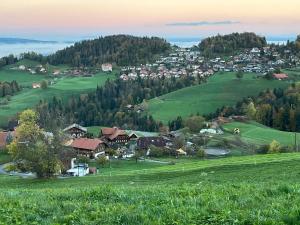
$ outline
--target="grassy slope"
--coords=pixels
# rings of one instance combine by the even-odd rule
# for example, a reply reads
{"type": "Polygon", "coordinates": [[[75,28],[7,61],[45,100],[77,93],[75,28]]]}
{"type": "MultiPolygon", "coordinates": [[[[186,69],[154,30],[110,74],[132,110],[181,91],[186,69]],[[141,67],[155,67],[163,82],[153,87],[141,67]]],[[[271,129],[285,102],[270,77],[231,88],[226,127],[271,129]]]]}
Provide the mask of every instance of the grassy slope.
{"type": "MultiPolygon", "coordinates": [[[[288,132],[279,131],[262,125],[254,122],[248,123],[233,122],[233,123],[226,124],[223,126],[227,131],[232,132],[234,128],[239,128],[241,132],[240,137],[243,139],[251,141],[254,143],[259,144],[268,144],[274,140],[276,140],[282,144],[283,145],[294,145],[294,137],[295,137],[294,133],[288,132]]],[[[298,143],[300,143],[300,135],[298,132],[297,139],[298,143]]]]}
{"type": "Polygon", "coordinates": [[[156,120],[160,120],[166,123],[170,120],[180,116],[186,117],[193,113],[208,114],[225,105],[233,105],[244,97],[251,96],[257,96],[259,92],[268,88],[287,87],[289,83],[282,81],[276,81],[274,80],[270,81],[262,79],[254,79],[252,74],[246,74],[242,80],[237,80],[234,73],[225,73],[223,74],[218,74],[209,78],[207,83],[192,87],[185,88],[162,96],[161,97],[150,100],[149,105],[149,110],[156,120]]]}
{"type": "Polygon", "coordinates": [[[0,176],[0,204],[6,206],[1,208],[0,223],[7,224],[55,224],[288,224],[296,224],[299,218],[300,184],[299,180],[300,154],[288,154],[238,157],[215,160],[185,162],[174,165],[162,165],[147,169],[151,164],[143,163],[125,165],[110,174],[108,169],[101,175],[70,179],[46,180],[35,180],[4,176],[0,176]]]}
{"type": "MultiPolygon", "coordinates": [[[[66,97],[90,91],[94,89],[99,85],[99,86],[103,85],[108,78],[113,79],[115,77],[113,74],[109,75],[105,73],[100,73],[92,77],[79,77],[73,78],[67,77],[63,77],[58,80],[56,84],[49,86],[47,90],[37,89],[25,89],[16,95],[12,97],[10,102],[6,105],[1,107],[0,114],[0,125],[6,123],[9,117],[13,116],[24,109],[29,108],[34,106],[42,99],[48,99],[54,96],[61,97],[66,97]]],[[[22,76],[28,76],[28,74],[19,74],[20,79],[25,82],[22,76]]],[[[32,78],[26,78],[28,81],[32,78]]],[[[32,82],[33,80],[29,81],[32,82]]]]}

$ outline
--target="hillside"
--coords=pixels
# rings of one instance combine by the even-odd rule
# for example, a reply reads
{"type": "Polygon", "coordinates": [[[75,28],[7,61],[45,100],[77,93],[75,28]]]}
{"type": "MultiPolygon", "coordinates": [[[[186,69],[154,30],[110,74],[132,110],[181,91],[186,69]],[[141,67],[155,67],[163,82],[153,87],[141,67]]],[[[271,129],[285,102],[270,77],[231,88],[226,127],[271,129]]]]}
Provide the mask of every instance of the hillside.
{"type": "Polygon", "coordinates": [[[209,78],[207,83],[196,86],[184,88],[174,92],[156,98],[149,101],[149,113],[156,119],[164,122],[165,123],[179,116],[186,117],[192,114],[200,113],[201,114],[207,114],[215,112],[217,108],[220,108],[225,105],[231,106],[235,104],[244,97],[251,96],[257,96],[259,92],[269,88],[283,88],[288,87],[289,83],[282,81],[273,80],[269,81],[269,80],[255,78],[255,74],[245,74],[242,80],[237,79],[234,73],[219,73],[209,78]]]}
{"type": "Polygon", "coordinates": [[[298,191],[300,187],[299,179],[300,157],[298,153],[288,154],[238,157],[214,160],[199,161],[179,160],[173,165],[150,162],[116,161],[109,167],[102,169],[101,175],[78,178],[43,180],[24,179],[8,176],[0,175],[0,204],[6,206],[1,208],[0,223],[7,224],[117,224],[247,224],[297,224],[299,216],[299,205],[300,197],[298,191]]]}
{"type": "Polygon", "coordinates": [[[240,50],[258,47],[258,48],[266,46],[267,44],[265,37],[261,37],[257,35],[254,33],[231,33],[233,34],[225,35],[220,35],[212,37],[207,38],[201,41],[199,45],[200,52],[201,50],[205,56],[210,56],[226,54],[232,54],[240,50]]]}
{"type": "MultiPolygon", "coordinates": [[[[8,119],[14,116],[25,109],[34,107],[38,104],[40,100],[50,100],[54,96],[65,99],[69,97],[94,90],[99,86],[103,86],[107,79],[115,79],[115,75],[119,71],[114,71],[110,74],[100,72],[91,77],[79,77],[63,76],[58,78],[54,78],[45,74],[30,74],[29,72],[17,70],[11,70],[10,68],[20,65],[32,66],[36,66],[38,62],[28,60],[24,60],[15,64],[5,67],[0,70],[0,81],[10,81],[15,80],[24,87],[23,90],[12,96],[8,104],[0,106],[0,126],[6,126],[8,119]],[[44,80],[54,81],[54,84],[49,86],[46,90],[38,89],[34,89],[30,86],[35,82],[40,82],[44,80]]],[[[56,69],[65,69],[69,67],[63,65],[58,66],[50,66],[50,72],[56,69]]]]}
{"type": "MultiPolygon", "coordinates": [[[[244,123],[238,122],[233,122],[231,123],[225,124],[223,127],[227,132],[232,133],[235,128],[239,128],[241,132],[239,136],[241,139],[254,144],[269,144],[274,140],[278,141],[279,142],[283,145],[289,145],[293,146],[295,142],[295,134],[291,132],[285,132],[273,129],[262,125],[255,122],[244,123]]],[[[297,138],[297,142],[300,143],[300,135],[298,132],[297,138]]]]}
{"type": "Polygon", "coordinates": [[[69,47],[54,54],[48,57],[50,64],[66,64],[76,66],[95,66],[100,64],[109,62],[111,63],[115,63],[120,66],[123,65],[133,65],[144,64],[153,61],[158,55],[167,53],[171,47],[169,43],[162,39],[154,37],[150,38],[146,37],[137,37],[125,35],[116,35],[112,36],[101,37],[94,40],[87,40],[77,43],[73,46],[69,47]]]}

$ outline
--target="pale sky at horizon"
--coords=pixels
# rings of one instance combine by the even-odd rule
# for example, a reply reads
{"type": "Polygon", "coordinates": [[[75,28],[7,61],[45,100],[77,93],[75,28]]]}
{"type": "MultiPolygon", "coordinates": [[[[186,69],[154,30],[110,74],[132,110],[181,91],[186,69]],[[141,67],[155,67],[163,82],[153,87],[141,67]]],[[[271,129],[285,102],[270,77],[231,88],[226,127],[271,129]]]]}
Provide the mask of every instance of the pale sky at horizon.
{"type": "Polygon", "coordinates": [[[0,36],[27,37],[33,38],[74,37],[94,35],[102,35],[123,33],[137,35],[151,35],[167,37],[200,37],[222,33],[251,31],[264,35],[294,35],[300,32],[300,0],[287,0],[283,1],[275,0],[212,0],[206,1],[198,0],[97,0],[0,0],[0,36]]]}

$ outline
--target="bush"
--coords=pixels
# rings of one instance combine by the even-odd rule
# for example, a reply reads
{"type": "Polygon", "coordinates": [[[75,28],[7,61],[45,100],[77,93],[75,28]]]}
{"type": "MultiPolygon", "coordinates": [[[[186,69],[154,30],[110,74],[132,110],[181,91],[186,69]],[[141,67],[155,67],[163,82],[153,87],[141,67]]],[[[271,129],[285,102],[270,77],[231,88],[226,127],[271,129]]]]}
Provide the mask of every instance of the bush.
{"type": "Polygon", "coordinates": [[[100,156],[96,161],[97,164],[103,167],[108,163],[108,160],[106,156],[104,155],[105,156],[100,156]]]}
{"type": "Polygon", "coordinates": [[[263,145],[259,147],[256,151],[257,154],[267,154],[269,150],[269,145],[263,145]]]}
{"type": "Polygon", "coordinates": [[[158,147],[154,146],[150,146],[150,151],[149,156],[152,157],[162,157],[164,154],[164,150],[158,147]]]}
{"type": "Polygon", "coordinates": [[[268,151],[269,154],[277,153],[280,153],[281,149],[281,147],[280,143],[275,140],[274,140],[270,143],[268,151]]]}
{"type": "Polygon", "coordinates": [[[204,149],[198,149],[197,154],[196,154],[198,158],[201,158],[202,159],[206,157],[206,154],[204,149]]]}

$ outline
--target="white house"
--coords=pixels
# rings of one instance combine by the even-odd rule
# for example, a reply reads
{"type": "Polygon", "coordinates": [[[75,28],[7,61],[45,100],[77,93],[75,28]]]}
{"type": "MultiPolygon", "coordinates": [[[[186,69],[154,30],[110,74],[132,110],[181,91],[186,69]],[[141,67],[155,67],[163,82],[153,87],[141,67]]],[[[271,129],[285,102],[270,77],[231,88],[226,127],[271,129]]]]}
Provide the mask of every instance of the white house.
{"type": "Polygon", "coordinates": [[[89,169],[88,164],[84,164],[82,162],[82,164],[80,163],[76,165],[75,163],[74,163],[76,159],[74,159],[76,158],[72,159],[71,164],[71,169],[67,170],[67,174],[68,174],[75,177],[78,176],[80,177],[85,176],[89,174],[89,169]]]}
{"type": "Polygon", "coordinates": [[[101,67],[103,72],[111,72],[112,70],[112,64],[109,63],[105,63],[104,65],[103,63],[101,67]]]}

